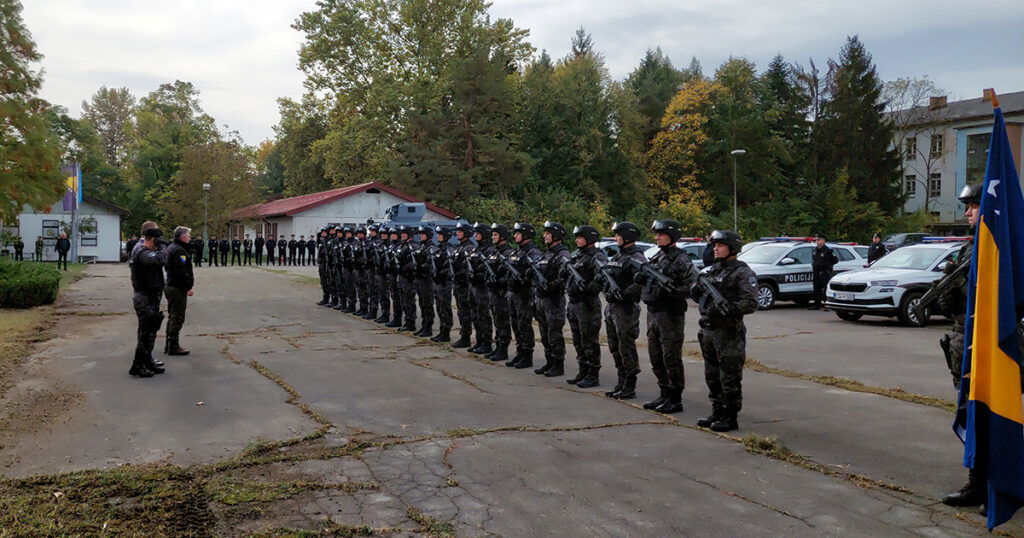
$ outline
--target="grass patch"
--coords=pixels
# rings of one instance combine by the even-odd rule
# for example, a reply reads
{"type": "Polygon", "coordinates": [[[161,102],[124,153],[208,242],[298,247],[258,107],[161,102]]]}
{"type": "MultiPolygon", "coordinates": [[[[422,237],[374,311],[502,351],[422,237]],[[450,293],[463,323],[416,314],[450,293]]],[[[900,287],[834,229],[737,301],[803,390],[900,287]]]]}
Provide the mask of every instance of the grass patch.
{"type": "Polygon", "coordinates": [[[455,537],[455,532],[454,525],[449,521],[443,521],[426,515],[420,510],[410,506],[407,511],[407,516],[418,525],[414,532],[425,533],[433,537],[455,537]]]}
{"type": "Polygon", "coordinates": [[[365,536],[383,536],[401,532],[401,529],[383,528],[373,528],[366,525],[358,526],[352,526],[327,520],[319,530],[313,531],[289,529],[282,528],[260,533],[253,535],[253,538],[295,538],[336,537],[347,538],[365,536]]]}
{"type": "Polygon", "coordinates": [[[73,283],[80,279],[84,276],[84,269],[86,268],[86,264],[77,263],[73,264],[68,264],[68,271],[60,271],[60,282],[59,287],[60,291],[63,291],[73,283]]]}
{"type": "Polygon", "coordinates": [[[953,402],[939,398],[907,392],[900,388],[874,386],[865,384],[859,381],[832,376],[811,375],[769,366],[748,357],[745,364],[746,368],[754,371],[779,375],[790,378],[803,380],[855,392],[874,394],[912,403],[929,406],[945,410],[952,413],[956,411],[956,406],[953,402]]]}

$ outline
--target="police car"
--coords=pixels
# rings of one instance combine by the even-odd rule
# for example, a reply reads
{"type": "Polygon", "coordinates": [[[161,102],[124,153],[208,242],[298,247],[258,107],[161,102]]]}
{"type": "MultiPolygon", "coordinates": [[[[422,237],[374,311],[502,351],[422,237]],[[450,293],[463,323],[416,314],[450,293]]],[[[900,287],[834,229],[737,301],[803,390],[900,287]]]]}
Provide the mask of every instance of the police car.
{"type": "Polygon", "coordinates": [[[846,272],[831,279],[826,294],[826,306],[842,319],[855,322],[865,314],[896,317],[906,326],[922,326],[927,323],[929,312],[924,312],[924,319],[918,319],[914,313],[913,308],[932,282],[941,278],[946,263],[955,256],[963,243],[955,241],[921,243],[900,248],[886,255],[865,269],[846,272]]]}
{"type": "MultiPolygon", "coordinates": [[[[758,281],[757,286],[759,309],[766,310],[772,308],[777,300],[791,300],[801,303],[807,303],[813,296],[812,254],[815,246],[811,238],[782,238],[761,244],[739,254],[738,259],[747,263],[757,276],[758,281]]],[[[834,267],[834,271],[841,272],[863,268],[866,264],[866,260],[862,254],[855,249],[859,245],[840,243],[826,243],[832,249],[839,261],[834,267]]]]}
{"type": "MultiPolygon", "coordinates": [[[[696,268],[700,270],[704,268],[703,257],[704,250],[707,243],[701,238],[681,238],[675,245],[684,252],[696,268]]],[[[647,259],[652,259],[660,249],[656,245],[645,250],[644,254],[647,259]]]]}
{"type": "MultiPolygon", "coordinates": [[[[604,252],[606,256],[610,259],[618,253],[620,249],[615,240],[614,237],[606,237],[595,243],[596,247],[604,252]]],[[[657,247],[653,243],[638,241],[634,244],[643,251],[645,252],[653,247],[657,247]]]]}

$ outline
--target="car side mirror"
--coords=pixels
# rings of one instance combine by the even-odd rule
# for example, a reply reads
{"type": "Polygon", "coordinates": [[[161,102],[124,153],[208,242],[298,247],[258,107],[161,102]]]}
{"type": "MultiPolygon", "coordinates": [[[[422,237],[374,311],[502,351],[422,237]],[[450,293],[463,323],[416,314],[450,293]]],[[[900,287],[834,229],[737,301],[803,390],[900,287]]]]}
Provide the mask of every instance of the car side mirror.
{"type": "Polygon", "coordinates": [[[949,263],[948,261],[945,261],[941,263],[933,270],[937,272],[942,272],[945,270],[949,263]]]}
{"type": "Polygon", "coordinates": [[[785,257],[778,263],[781,265],[789,265],[796,264],[797,260],[791,257],[785,257]]]}

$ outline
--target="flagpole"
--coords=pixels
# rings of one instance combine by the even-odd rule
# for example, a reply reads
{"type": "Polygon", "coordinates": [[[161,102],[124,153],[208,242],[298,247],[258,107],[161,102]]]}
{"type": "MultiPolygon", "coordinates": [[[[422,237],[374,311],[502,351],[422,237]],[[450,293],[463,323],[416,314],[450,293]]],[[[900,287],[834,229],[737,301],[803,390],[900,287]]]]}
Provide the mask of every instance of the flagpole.
{"type": "Polygon", "coordinates": [[[71,244],[70,257],[72,263],[78,263],[78,247],[79,243],[78,236],[78,225],[76,216],[77,212],[78,198],[78,194],[77,189],[81,188],[78,179],[80,176],[80,164],[75,162],[75,175],[76,179],[75,184],[76,190],[73,194],[73,199],[71,215],[71,236],[70,240],[71,244]]]}

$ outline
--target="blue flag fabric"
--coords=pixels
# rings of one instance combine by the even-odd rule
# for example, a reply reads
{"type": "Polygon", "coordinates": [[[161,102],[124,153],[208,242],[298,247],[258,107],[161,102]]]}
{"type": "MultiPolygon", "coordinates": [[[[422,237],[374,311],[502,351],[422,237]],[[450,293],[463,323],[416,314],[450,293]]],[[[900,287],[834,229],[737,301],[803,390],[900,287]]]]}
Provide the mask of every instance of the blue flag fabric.
{"type": "Polygon", "coordinates": [[[987,484],[987,525],[990,530],[1011,518],[1024,503],[1024,416],[1022,410],[1020,365],[1022,360],[1018,329],[1024,310],[1024,201],[1001,109],[996,107],[975,241],[974,260],[969,279],[963,374],[959,397],[959,409],[954,429],[964,442],[964,465],[975,470],[976,475],[987,484]]]}

